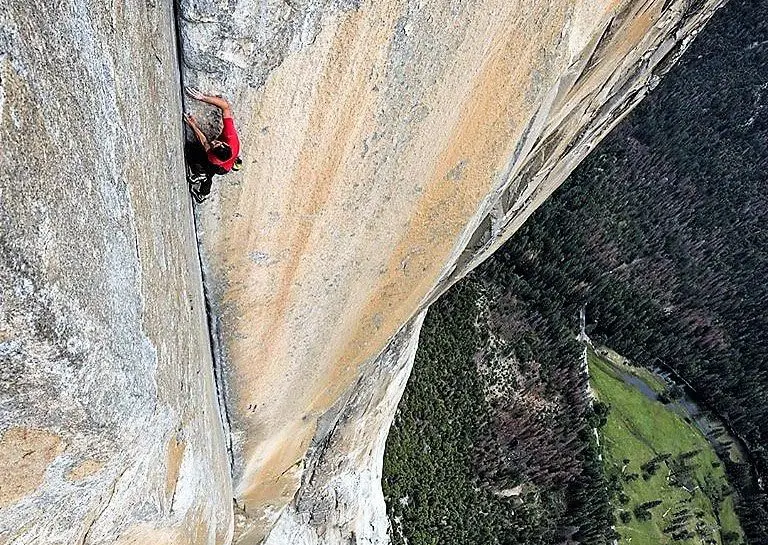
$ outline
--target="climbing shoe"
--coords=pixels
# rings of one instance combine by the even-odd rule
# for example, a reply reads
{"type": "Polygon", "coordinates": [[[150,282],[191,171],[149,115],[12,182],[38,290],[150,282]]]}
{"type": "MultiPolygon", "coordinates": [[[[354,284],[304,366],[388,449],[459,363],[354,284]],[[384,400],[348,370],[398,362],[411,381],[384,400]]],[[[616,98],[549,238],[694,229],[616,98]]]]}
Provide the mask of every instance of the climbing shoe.
{"type": "Polygon", "coordinates": [[[199,204],[203,202],[207,199],[209,195],[204,195],[199,192],[195,187],[190,187],[190,192],[195,202],[199,204]]]}

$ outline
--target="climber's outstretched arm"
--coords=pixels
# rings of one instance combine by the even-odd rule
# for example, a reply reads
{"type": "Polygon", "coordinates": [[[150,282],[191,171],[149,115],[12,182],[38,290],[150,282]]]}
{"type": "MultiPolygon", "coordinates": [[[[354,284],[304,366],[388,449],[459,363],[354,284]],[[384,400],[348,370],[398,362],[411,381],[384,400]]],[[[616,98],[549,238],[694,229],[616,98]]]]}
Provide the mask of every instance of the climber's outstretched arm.
{"type": "Polygon", "coordinates": [[[193,116],[185,112],[184,116],[184,120],[193,131],[196,137],[205,150],[206,152],[210,149],[210,145],[207,140],[204,134],[197,124],[197,123],[193,116]]]}
{"type": "Polygon", "coordinates": [[[191,87],[187,87],[185,90],[192,98],[211,104],[221,109],[223,118],[233,118],[231,106],[227,100],[221,97],[206,95],[191,87]]]}

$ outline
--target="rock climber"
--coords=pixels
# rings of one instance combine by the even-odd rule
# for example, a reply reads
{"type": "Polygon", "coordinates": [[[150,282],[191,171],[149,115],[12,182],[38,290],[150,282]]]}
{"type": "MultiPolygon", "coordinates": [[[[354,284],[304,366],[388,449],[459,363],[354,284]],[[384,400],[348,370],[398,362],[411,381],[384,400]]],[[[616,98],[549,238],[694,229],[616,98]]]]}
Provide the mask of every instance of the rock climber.
{"type": "Polygon", "coordinates": [[[234,125],[232,110],[228,101],[221,97],[205,95],[196,89],[187,86],[185,90],[190,97],[217,107],[221,110],[223,125],[222,131],[216,138],[209,141],[192,115],[185,113],[183,118],[195,135],[195,140],[186,143],[185,150],[187,162],[190,191],[195,199],[199,203],[205,200],[210,192],[213,176],[226,174],[231,171],[236,171],[240,169],[242,162],[239,156],[240,146],[238,135],[234,125]]]}

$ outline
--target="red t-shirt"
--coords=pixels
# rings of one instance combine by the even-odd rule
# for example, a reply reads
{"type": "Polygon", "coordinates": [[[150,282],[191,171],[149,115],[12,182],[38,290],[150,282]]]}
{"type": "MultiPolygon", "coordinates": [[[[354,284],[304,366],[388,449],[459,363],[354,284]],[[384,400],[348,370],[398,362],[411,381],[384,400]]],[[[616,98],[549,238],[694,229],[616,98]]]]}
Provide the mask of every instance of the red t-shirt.
{"type": "Polygon", "coordinates": [[[221,133],[216,139],[229,145],[232,152],[232,156],[224,162],[213,154],[212,149],[207,152],[208,161],[215,166],[219,166],[227,171],[231,171],[235,161],[239,155],[240,149],[240,145],[238,135],[232,118],[227,117],[223,119],[223,128],[221,133]]]}

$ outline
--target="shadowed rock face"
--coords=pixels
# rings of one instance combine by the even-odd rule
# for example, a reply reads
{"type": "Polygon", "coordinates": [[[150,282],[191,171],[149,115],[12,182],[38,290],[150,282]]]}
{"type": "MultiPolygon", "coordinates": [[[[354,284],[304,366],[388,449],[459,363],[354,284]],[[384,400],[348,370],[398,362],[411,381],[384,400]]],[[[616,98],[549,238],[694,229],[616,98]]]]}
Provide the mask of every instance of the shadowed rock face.
{"type": "Polygon", "coordinates": [[[179,90],[172,16],[169,6],[143,2],[23,2],[0,0],[0,543],[40,545],[96,543],[167,544],[221,544],[230,539],[232,528],[231,485],[213,382],[192,217],[183,175],[179,90]]]}
{"type": "MultiPolygon", "coordinates": [[[[342,460],[351,446],[353,419],[335,427],[341,414],[368,414],[352,400],[339,412],[340,399],[364,399],[357,388],[383,388],[382,382],[363,380],[370,368],[397,370],[402,360],[390,343],[402,326],[510,236],[616,122],[647,93],[713,11],[719,0],[699,2],[652,0],[541,1],[521,0],[318,2],[180,0],[185,80],[207,92],[222,92],[232,101],[241,135],[245,171],[219,179],[214,198],[198,214],[208,286],[213,304],[232,443],[233,485],[237,504],[236,541],[258,543],[284,512],[271,540],[335,543],[344,535],[365,543],[382,538],[378,527],[361,534],[354,521],[367,506],[349,504],[335,512],[306,497],[331,499],[354,478],[355,465],[324,463],[328,459],[342,460]]],[[[373,446],[381,430],[370,426],[367,437],[373,446]]],[[[368,526],[386,524],[381,509],[368,526]]],[[[357,472],[370,466],[361,460],[357,472]]]]}

